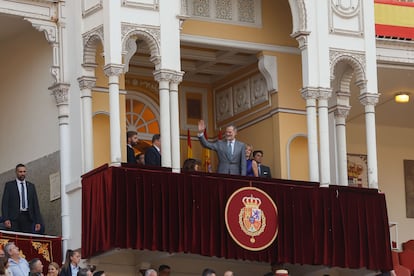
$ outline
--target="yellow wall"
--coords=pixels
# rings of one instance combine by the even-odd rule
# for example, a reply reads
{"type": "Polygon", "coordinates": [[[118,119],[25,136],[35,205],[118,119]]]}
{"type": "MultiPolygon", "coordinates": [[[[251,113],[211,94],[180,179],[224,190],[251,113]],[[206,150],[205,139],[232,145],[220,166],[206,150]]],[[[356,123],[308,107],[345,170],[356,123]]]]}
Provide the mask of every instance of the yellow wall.
{"type": "MultiPolygon", "coordinates": [[[[95,168],[106,163],[110,163],[110,153],[109,110],[109,93],[105,92],[100,92],[94,91],[92,94],[93,104],[92,108],[93,110],[93,114],[101,114],[99,115],[94,115],[93,121],[94,149],[94,162],[95,168]]],[[[95,75],[97,79],[96,86],[99,87],[108,88],[108,79],[105,75],[103,69],[105,62],[101,54],[103,50],[101,45],[98,45],[96,53],[96,58],[98,66],[95,70],[95,75]]],[[[125,95],[121,94],[119,98],[120,104],[120,115],[121,137],[121,148],[122,160],[126,160],[126,129],[125,106],[125,95]]],[[[125,86],[124,75],[119,76],[120,82],[120,89],[124,89],[125,86]]]]}
{"type": "Polygon", "coordinates": [[[249,27],[234,25],[193,20],[186,20],[184,24],[182,33],[186,34],[211,37],[234,40],[238,40],[259,43],[280,45],[297,47],[297,41],[289,36],[292,31],[292,21],[290,7],[287,1],[263,0],[262,3],[262,28],[249,27]]]}

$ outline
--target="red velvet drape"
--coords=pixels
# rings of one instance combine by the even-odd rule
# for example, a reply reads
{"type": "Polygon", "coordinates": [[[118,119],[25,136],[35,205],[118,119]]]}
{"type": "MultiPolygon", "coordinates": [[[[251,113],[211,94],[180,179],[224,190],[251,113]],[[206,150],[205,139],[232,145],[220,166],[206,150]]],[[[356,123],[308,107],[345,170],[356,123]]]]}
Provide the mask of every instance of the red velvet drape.
{"type": "Polygon", "coordinates": [[[82,255],[88,257],[117,247],[122,248],[145,249],[172,252],[183,252],[220,257],[268,262],[275,261],[303,264],[313,264],[354,268],[364,267],[377,270],[391,270],[392,266],[388,222],[385,197],[376,190],[334,186],[327,188],[320,188],[314,183],[279,180],[269,180],[243,177],[230,177],[217,174],[178,174],[163,170],[153,170],[122,167],[108,167],[104,166],[84,176],[82,182],[82,255]],[[237,189],[251,185],[268,193],[277,205],[279,217],[279,234],[274,243],[265,250],[254,252],[243,249],[234,242],[227,231],[224,219],[225,206],[228,198],[237,189]]]}

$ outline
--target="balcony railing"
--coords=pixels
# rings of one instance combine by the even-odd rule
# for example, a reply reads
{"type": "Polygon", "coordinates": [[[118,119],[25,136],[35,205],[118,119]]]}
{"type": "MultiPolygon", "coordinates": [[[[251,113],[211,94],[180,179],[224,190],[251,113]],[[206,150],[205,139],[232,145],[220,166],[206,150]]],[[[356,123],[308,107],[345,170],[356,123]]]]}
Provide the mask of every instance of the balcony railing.
{"type": "Polygon", "coordinates": [[[290,263],[334,266],[350,268],[366,268],[374,270],[392,270],[391,250],[385,196],[374,189],[369,189],[334,186],[322,188],[316,183],[272,179],[272,180],[204,173],[178,174],[163,169],[133,168],[124,165],[120,167],[103,166],[83,176],[82,187],[82,256],[90,257],[115,248],[143,249],[170,252],[182,252],[235,259],[269,262],[275,261],[290,263]],[[260,251],[250,251],[239,246],[228,233],[225,222],[225,205],[232,192],[247,186],[255,187],[267,193],[274,201],[278,209],[279,227],[277,239],[268,247],[260,251]]]}

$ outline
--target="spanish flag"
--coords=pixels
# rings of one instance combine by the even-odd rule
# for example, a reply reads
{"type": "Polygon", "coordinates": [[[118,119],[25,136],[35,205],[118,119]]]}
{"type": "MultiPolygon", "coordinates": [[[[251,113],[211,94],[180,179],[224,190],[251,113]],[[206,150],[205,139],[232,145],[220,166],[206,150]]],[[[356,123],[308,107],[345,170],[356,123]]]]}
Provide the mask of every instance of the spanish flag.
{"type": "Polygon", "coordinates": [[[190,130],[188,128],[187,139],[187,158],[191,158],[193,157],[192,150],[191,138],[190,134],[190,130]]]}
{"type": "MultiPolygon", "coordinates": [[[[206,172],[212,172],[211,165],[210,154],[210,150],[207,148],[203,148],[203,165],[205,169],[206,172]]],[[[204,131],[204,136],[207,141],[208,139],[207,133],[205,128],[204,131]]]]}

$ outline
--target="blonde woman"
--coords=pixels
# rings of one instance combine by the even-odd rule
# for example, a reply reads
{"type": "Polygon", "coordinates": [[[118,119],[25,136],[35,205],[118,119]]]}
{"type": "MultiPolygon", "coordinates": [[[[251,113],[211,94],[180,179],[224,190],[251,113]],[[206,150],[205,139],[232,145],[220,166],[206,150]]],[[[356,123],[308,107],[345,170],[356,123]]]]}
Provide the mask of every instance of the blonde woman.
{"type": "Polygon", "coordinates": [[[258,167],[257,163],[253,158],[252,160],[252,155],[253,149],[252,145],[248,144],[246,144],[245,152],[246,164],[246,176],[253,176],[258,177],[258,167]]]}
{"type": "Polygon", "coordinates": [[[48,272],[47,276],[58,276],[59,274],[59,269],[60,269],[59,265],[55,262],[51,262],[48,267],[48,272]]]}

